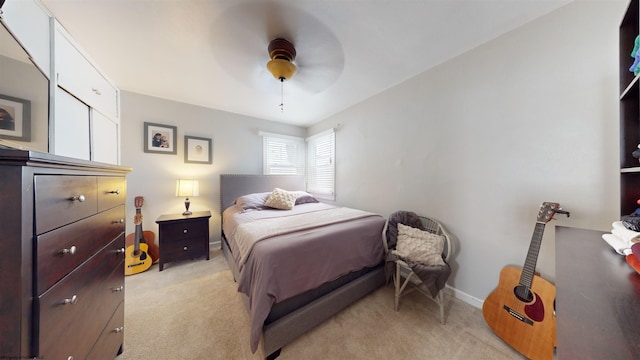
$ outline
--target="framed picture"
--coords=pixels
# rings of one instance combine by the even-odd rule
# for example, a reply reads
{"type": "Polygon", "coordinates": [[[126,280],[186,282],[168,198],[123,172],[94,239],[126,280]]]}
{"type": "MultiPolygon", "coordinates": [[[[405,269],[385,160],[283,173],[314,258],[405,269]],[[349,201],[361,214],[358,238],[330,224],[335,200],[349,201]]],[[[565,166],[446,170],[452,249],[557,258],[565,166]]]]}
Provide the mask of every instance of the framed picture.
{"type": "Polygon", "coordinates": [[[177,154],[177,127],[175,126],[166,125],[144,122],[144,130],[143,134],[144,152],[148,153],[171,154],[177,154]]]}
{"type": "Polygon", "coordinates": [[[30,141],[30,101],[0,94],[0,137],[22,141],[30,141]]]}
{"type": "Polygon", "coordinates": [[[184,158],[185,163],[208,164],[212,164],[212,138],[206,138],[190,136],[185,136],[185,160],[184,158]]]}

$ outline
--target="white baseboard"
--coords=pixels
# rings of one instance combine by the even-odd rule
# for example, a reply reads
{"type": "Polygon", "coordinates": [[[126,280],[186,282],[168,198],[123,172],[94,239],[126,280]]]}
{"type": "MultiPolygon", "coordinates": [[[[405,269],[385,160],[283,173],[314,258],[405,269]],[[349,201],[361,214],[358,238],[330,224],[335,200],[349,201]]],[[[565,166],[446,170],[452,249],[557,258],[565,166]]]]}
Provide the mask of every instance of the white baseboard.
{"type": "Polygon", "coordinates": [[[483,300],[479,299],[459,290],[456,289],[447,285],[446,289],[448,293],[454,297],[477,308],[482,308],[483,304],[483,300]]]}

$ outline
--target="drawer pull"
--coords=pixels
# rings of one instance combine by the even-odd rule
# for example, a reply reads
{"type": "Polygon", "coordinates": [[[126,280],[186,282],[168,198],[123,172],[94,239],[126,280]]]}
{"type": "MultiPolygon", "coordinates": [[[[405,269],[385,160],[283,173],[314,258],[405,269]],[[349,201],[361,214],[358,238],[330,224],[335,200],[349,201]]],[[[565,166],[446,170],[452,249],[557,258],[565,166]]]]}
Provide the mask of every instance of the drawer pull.
{"type": "Polygon", "coordinates": [[[92,88],[92,91],[97,95],[101,95],[101,92],[96,88],[92,88]]]}
{"type": "Polygon", "coordinates": [[[120,191],[118,188],[117,190],[113,190],[108,192],[109,194],[113,194],[120,195],[120,191]]]}
{"type": "Polygon", "coordinates": [[[67,360],[72,360],[75,358],[72,356],[68,356],[67,360]]]}
{"type": "Polygon", "coordinates": [[[71,298],[65,299],[63,300],[63,304],[65,305],[69,304],[74,305],[76,304],[78,300],[77,295],[73,295],[71,298]]]}
{"type": "Polygon", "coordinates": [[[78,196],[74,196],[70,198],[71,201],[75,201],[84,202],[86,199],[84,195],[80,195],[78,196]]]}
{"type": "Polygon", "coordinates": [[[112,289],[114,293],[115,292],[120,292],[124,290],[124,286],[120,286],[112,289]]]}
{"type": "Polygon", "coordinates": [[[187,251],[188,249],[187,245],[186,247],[185,245],[183,248],[184,251],[187,251]]]}
{"type": "Polygon", "coordinates": [[[120,248],[119,250],[118,248],[115,252],[118,254],[123,254],[125,253],[125,249],[124,248],[120,248]]]}
{"type": "Polygon", "coordinates": [[[188,233],[188,229],[183,229],[183,233],[186,234],[188,233]]]}
{"type": "Polygon", "coordinates": [[[124,219],[120,218],[122,219],[114,220],[110,223],[115,224],[120,224],[124,223],[124,219]]]}
{"type": "Polygon", "coordinates": [[[114,329],[115,334],[116,333],[119,333],[123,332],[124,328],[122,327],[118,327],[114,329]]]}
{"type": "Polygon", "coordinates": [[[67,248],[61,250],[61,253],[64,254],[74,255],[76,253],[77,249],[78,248],[74,245],[67,249],[67,248]]]}

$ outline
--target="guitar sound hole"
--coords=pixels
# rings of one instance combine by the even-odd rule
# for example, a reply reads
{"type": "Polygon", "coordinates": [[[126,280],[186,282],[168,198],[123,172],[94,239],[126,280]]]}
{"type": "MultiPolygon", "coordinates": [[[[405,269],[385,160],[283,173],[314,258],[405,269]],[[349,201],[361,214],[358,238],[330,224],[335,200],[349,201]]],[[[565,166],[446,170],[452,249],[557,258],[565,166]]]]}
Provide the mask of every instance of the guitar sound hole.
{"type": "Polygon", "coordinates": [[[521,285],[514,287],[514,293],[515,295],[520,301],[525,302],[531,302],[533,299],[533,295],[531,291],[526,287],[521,285]]]}

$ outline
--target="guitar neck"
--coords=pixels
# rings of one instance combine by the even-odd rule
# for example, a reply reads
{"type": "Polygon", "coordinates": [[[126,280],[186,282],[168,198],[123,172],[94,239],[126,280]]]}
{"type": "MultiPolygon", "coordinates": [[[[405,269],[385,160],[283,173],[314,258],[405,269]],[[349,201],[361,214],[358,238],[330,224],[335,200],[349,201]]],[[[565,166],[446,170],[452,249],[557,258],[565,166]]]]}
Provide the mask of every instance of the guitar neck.
{"type": "Polygon", "coordinates": [[[140,248],[140,241],[143,235],[142,228],[141,208],[136,208],[136,214],[134,244],[134,248],[135,252],[138,252],[140,248]]]}
{"type": "Polygon", "coordinates": [[[522,272],[519,284],[531,289],[532,282],[534,277],[537,260],[546,223],[542,222],[536,222],[534,230],[524,266],[522,272]]]}

